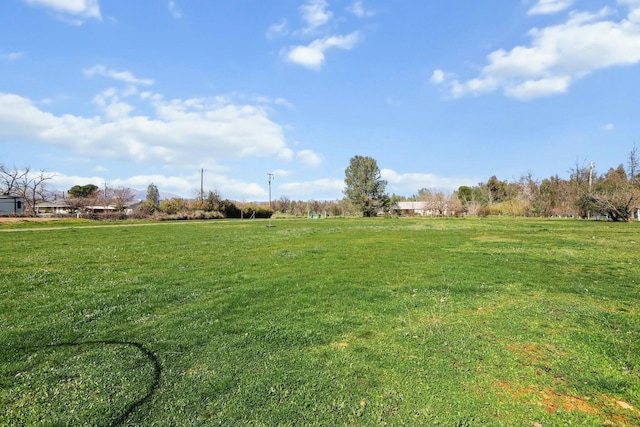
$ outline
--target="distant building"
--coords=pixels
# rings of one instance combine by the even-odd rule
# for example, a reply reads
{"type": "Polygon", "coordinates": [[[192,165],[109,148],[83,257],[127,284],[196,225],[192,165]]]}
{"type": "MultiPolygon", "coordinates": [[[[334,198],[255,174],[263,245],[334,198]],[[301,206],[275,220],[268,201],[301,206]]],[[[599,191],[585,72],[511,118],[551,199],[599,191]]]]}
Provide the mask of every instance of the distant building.
{"type": "Polygon", "coordinates": [[[47,202],[40,202],[36,204],[36,215],[45,217],[50,216],[80,215],[88,212],[97,214],[102,213],[113,212],[123,210],[127,215],[132,213],[141,203],[141,201],[131,201],[120,207],[113,205],[96,205],[72,206],[65,198],[47,202]]]}
{"type": "Polygon", "coordinates": [[[36,215],[40,216],[63,215],[71,214],[73,210],[70,204],[66,200],[62,199],[52,201],[48,202],[43,202],[37,203],[35,209],[36,215]]]}
{"type": "Polygon", "coordinates": [[[24,215],[25,207],[24,198],[19,196],[4,195],[0,195],[0,215],[24,215]]]}
{"type": "Polygon", "coordinates": [[[415,201],[409,201],[407,202],[397,202],[395,206],[396,210],[400,215],[415,216],[419,216],[432,215],[433,211],[429,208],[429,204],[427,202],[415,201]]]}

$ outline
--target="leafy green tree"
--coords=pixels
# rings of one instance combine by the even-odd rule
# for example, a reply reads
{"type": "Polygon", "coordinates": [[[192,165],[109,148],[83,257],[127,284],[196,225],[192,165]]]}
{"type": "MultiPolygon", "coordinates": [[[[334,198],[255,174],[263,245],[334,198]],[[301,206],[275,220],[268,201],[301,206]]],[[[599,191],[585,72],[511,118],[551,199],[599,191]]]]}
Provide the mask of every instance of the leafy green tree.
{"type": "Polygon", "coordinates": [[[565,198],[561,196],[564,190],[563,185],[566,181],[562,180],[557,174],[548,178],[543,179],[539,187],[539,191],[534,202],[535,209],[542,217],[550,217],[554,215],[562,215],[567,213],[563,208],[562,204],[565,198]]]}
{"type": "Polygon", "coordinates": [[[89,184],[81,186],[76,185],[67,191],[70,197],[75,198],[87,198],[95,196],[99,188],[99,187],[93,184],[89,184]]]}
{"type": "Polygon", "coordinates": [[[492,203],[499,203],[508,200],[508,185],[507,181],[502,181],[498,180],[494,174],[487,182],[485,186],[488,191],[490,205],[492,203]]]}
{"type": "Polygon", "coordinates": [[[461,209],[468,214],[473,215],[477,215],[482,214],[484,208],[488,203],[488,191],[483,184],[479,184],[479,186],[470,187],[466,186],[460,186],[457,191],[456,194],[460,202],[460,209],[461,209]]]}
{"type": "Polygon", "coordinates": [[[366,217],[375,216],[380,209],[388,209],[390,204],[390,199],[385,193],[385,189],[387,182],[381,178],[380,170],[375,159],[367,156],[360,156],[358,155],[351,158],[350,163],[345,172],[345,180],[346,188],[344,192],[347,197],[358,210],[366,217]]]}
{"type": "Polygon", "coordinates": [[[471,187],[467,186],[460,186],[457,191],[456,193],[460,201],[463,205],[466,205],[473,201],[473,190],[471,187]]]}

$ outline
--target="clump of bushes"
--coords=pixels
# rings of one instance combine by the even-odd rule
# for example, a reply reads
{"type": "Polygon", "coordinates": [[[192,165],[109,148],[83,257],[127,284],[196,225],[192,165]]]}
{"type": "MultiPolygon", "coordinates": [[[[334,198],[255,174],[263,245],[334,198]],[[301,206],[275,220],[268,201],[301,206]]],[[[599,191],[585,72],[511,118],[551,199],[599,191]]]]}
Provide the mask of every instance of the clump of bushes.
{"type": "Polygon", "coordinates": [[[268,208],[256,205],[248,205],[242,210],[236,206],[236,204],[227,199],[221,200],[216,193],[211,192],[205,199],[201,200],[188,201],[180,198],[173,198],[164,200],[157,204],[148,202],[144,202],[128,217],[136,219],[173,220],[194,220],[213,219],[251,217],[252,215],[256,218],[269,218],[274,212],[268,208]]]}
{"type": "Polygon", "coordinates": [[[171,214],[165,214],[159,212],[153,215],[154,219],[162,221],[167,220],[197,220],[216,219],[220,219],[224,218],[223,214],[217,211],[208,212],[204,211],[184,211],[179,213],[171,214]]]}
{"type": "Polygon", "coordinates": [[[244,218],[271,218],[274,212],[272,209],[267,206],[258,205],[252,204],[248,204],[243,207],[242,212],[244,218]]]}

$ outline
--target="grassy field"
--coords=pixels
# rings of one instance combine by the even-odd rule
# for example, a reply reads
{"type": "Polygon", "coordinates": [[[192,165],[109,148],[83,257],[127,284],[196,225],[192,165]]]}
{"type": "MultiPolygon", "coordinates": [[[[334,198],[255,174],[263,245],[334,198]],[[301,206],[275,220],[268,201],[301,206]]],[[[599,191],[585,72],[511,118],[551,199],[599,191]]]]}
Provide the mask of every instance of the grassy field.
{"type": "Polygon", "coordinates": [[[56,229],[38,230],[32,225],[0,225],[0,426],[119,425],[197,426],[214,425],[394,425],[462,426],[487,425],[553,426],[564,425],[640,425],[640,224],[553,220],[495,219],[338,219],[296,220],[253,221],[182,222],[86,228],[72,222],[56,229]],[[3,232],[19,226],[23,231],[3,232]]]}

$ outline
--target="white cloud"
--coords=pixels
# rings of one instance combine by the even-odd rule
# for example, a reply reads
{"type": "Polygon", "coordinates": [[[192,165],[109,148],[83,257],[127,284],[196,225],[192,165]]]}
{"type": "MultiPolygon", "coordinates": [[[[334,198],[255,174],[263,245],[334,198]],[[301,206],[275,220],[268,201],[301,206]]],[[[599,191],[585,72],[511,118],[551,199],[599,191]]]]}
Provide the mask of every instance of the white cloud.
{"type": "Polygon", "coordinates": [[[365,9],[364,5],[362,0],[356,0],[347,10],[354,14],[356,16],[360,18],[370,17],[376,14],[374,11],[365,9]]]}
{"type": "Polygon", "coordinates": [[[505,94],[510,97],[522,100],[527,100],[548,95],[563,93],[567,91],[570,85],[572,80],[570,76],[558,76],[556,77],[544,78],[537,80],[529,80],[515,86],[505,88],[505,94]]]}
{"type": "Polygon", "coordinates": [[[305,67],[314,70],[319,70],[322,66],[325,60],[325,52],[331,48],[337,48],[345,50],[351,50],[360,41],[361,37],[360,32],[354,32],[344,36],[332,36],[315,40],[307,46],[295,46],[281,52],[285,60],[305,67]]]}
{"type": "Polygon", "coordinates": [[[64,17],[68,19],[73,23],[79,25],[86,19],[95,19],[100,20],[102,19],[98,0],[22,0],[27,4],[35,6],[44,7],[52,10],[64,17]]]}
{"type": "Polygon", "coordinates": [[[433,71],[432,76],[430,80],[430,82],[437,84],[442,84],[445,80],[445,74],[443,70],[438,69],[433,71]]]}
{"type": "Polygon", "coordinates": [[[222,159],[231,158],[277,156],[287,150],[281,126],[270,119],[265,108],[258,105],[236,104],[224,99],[193,99],[164,101],[161,96],[141,97],[144,108],[155,112],[155,117],[132,115],[133,106],[120,101],[117,96],[108,97],[111,91],[98,96],[93,100],[103,108],[104,116],[87,117],[69,114],[57,115],[44,111],[29,99],[13,94],[0,93],[0,139],[12,140],[19,139],[69,149],[79,155],[99,159],[118,159],[142,163],[146,162],[170,164],[174,167],[190,167],[195,164],[215,164],[222,159]]]}
{"type": "Polygon", "coordinates": [[[528,12],[529,15],[550,14],[557,13],[566,9],[570,7],[574,2],[574,0],[539,0],[528,12]]]}
{"type": "Polygon", "coordinates": [[[322,157],[318,154],[310,150],[302,150],[297,152],[297,156],[302,162],[305,166],[313,168],[320,166],[322,163],[322,157]]]}
{"type": "Polygon", "coordinates": [[[115,80],[127,83],[134,85],[141,85],[146,86],[153,85],[154,81],[150,79],[143,79],[135,77],[131,72],[125,71],[118,71],[109,69],[103,65],[96,65],[96,66],[83,70],[84,74],[89,77],[96,75],[107,77],[115,80]]]}
{"type": "MultiPolygon", "coordinates": [[[[333,12],[329,10],[329,3],[325,0],[307,0],[304,4],[299,7],[302,24],[302,27],[291,32],[291,36],[307,40],[313,38],[308,44],[302,44],[296,43],[280,50],[280,56],[283,60],[315,70],[320,70],[326,59],[326,52],[332,48],[351,50],[361,41],[362,35],[360,31],[354,31],[346,35],[335,35],[335,25],[329,25],[334,17],[333,12]]],[[[269,27],[266,34],[267,38],[273,38],[288,35],[289,31],[286,19],[269,27]]],[[[347,10],[359,17],[372,16],[374,13],[365,9],[362,0],[356,0],[347,10]]],[[[336,25],[347,21],[343,16],[336,20],[336,25]]]]}
{"type": "Polygon", "coordinates": [[[606,7],[595,13],[585,12],[571,12],[566,22],[558,25],[530,30],[528,34],[531,40],[529,45],[517,46],[508,51],[502,49],[494,51],[487,56],[487,63],[477,76],[466,81],[459,81],[452,74],[439,70],[434,71],[430,82],[445,86],[452,96],[480,95],[502,89],[506,96],[524,100],[566,92],[573,82],[597,70],[618,66],[633,65],[640,62],[640,2],[636,0],[619,0],[619,4],[624,4],[630,7],[627,17],[618,21],[608,19],[615,11],[606,7]]]}
{"type": "Polygon", "coordinates": [[[181,19],[182,18],[182,14],[180,10],[176,7],[175,1],[170,0],[168,3],[168,9],[170,13],[173,17],[177,19],[181,19]]]}
{"type": "Polygon", "coordinates": [[[327,10],[329,4],[324,0],[308,0],[306,4],[300,6],[301,19],[307,25],[302,29],[303,33],[313,33],[321,27],[329,22],[334,14],[331,11],[327,10]]]}
{"type": "MultiPolygon", "coordinates": [[[[109,88],[96,95],[93,99],[93,103],[100,108],[108,120],[114,120],[126,118],[134,110],[133,106],[120,100],[119,91],[115,88],[109,88]]],[[[135,94],[135,91],[131,91],[131,87],[128,87],[121,91],[121,96],[126,97],[135,94]]]]}
{"type": "MultiPolygon", "coordinates": [[[[205,184],[205,188],[220,191],[223,198],[235,198],[237,195],[239,199],[252,200],[265,199],[269,192],[260,184],[233,179],[223,175],[210,173],[205,173],[204,180],[205,184]]],[[[187,178],[192,186],[194,181],[199,183],[199,176],[193,175],[187,178]]],[[[183,191],[177,194],[182,194],[185,192],[183,191]]]]}
{"type": "Polygon", "coordinates": [[[0,52],[0,60],[13,61],[21,59],[26,55],[24,52],[12,52],[6,53],[0,52]]]}
{"type": "Polygon", "coordinates": [[[601,128],[605,131],[610,131],[614,130],[615,127],[614,124],[610,123],[607,123],[601,128]]]}
{"type": "Polygon", "coordinates": [[[389,169],[381,169],[381,177],[388,182],[388,186],[387,191],[399,194],[415,194],[422,188],[433,189],[449,193],[454,191],[463,185],[475,185],[478,181],[477,179],[465,178],[448,178],[426,173],[405,173],[401,174],[389,169]]]}
{"type": "Polygon", "coordinates": [[[267,29],[266,36],[269,39],[274,39],[280,37],[286,36],[289,32],[288,27],[287,20],[283,19],[280,23],[274,24],[267,29]]]}
{"type": "Polygon", "coordinates": [[[294,156],[294,152],[290,148],[286,147],[279,152],[278,157],[279,159],[288,161],[292,160],[294,156]]]}
{"type": "Polygon", "coordinates": [[[282,169],[278,169],[273,172],[275,176],[282,177],[290,176],[292,173],[291,171],[282,169]]]}
{"type": "Polygon", "coordinates": [[[344,179],[330,179],[328,178],[311,181],[286,183],[279,186],[278,191],[282,194],[292,199],[300,198],[307,199],[310,195],[317,200],[331,200],[341,198],[345,186],[344,179]]]}
{"type": "Polygon", "coordinates": [[[290,102],[284,98],[277,98],[274,100],[274,104],[278,106],[283,106],[287,108],[294,108],[294,105],[290,102]]]}

